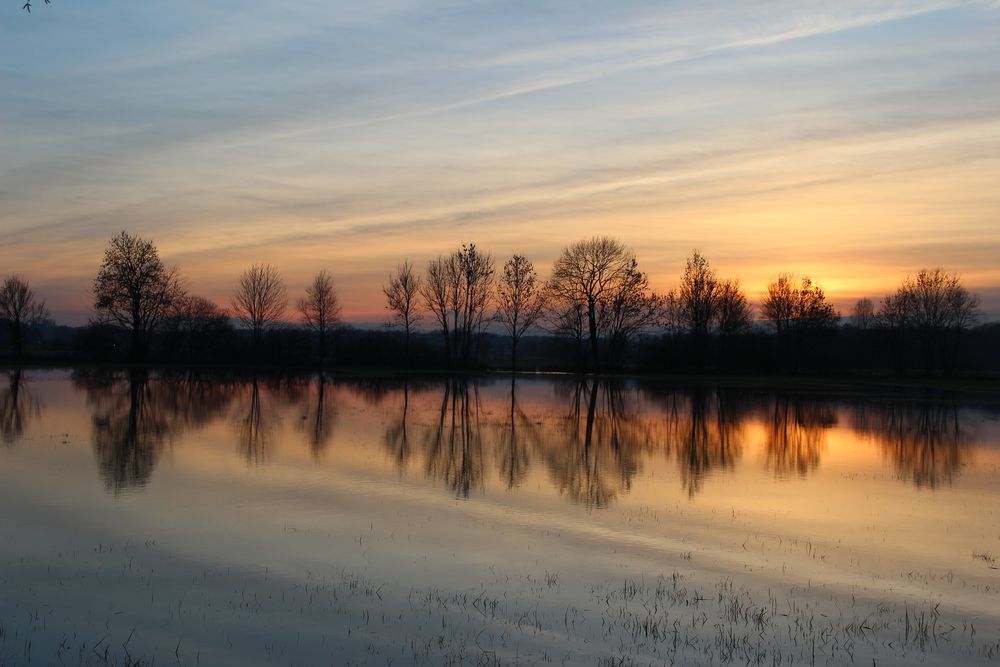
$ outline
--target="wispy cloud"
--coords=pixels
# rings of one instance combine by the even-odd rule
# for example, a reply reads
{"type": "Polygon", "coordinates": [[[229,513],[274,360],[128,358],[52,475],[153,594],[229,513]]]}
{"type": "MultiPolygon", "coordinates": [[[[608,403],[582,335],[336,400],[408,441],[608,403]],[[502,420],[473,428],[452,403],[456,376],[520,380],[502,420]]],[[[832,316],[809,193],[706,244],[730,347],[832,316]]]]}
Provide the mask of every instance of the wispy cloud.
{"type": "Polygon", "coordinates": [[[919,233],[926,239],[898,257],[914,263],[937,244],[984,248],[982,256],[957,251],[946,256],[984,281],[997,201],[984,184],[997,178],[1000,133],[999,14],[996,2],[870,2],[554,3],[512,6],[507,3],[368,3],[336,10],[318,0],[281,5],[256,0],[200,4],[184,1],[166,7],[107,2],[61,7],[41,20],[0,17],[0,265],[52,275],[59,303],[80,302],[106,237],[124,226],[155,238],[206,293],[224,295],[229,272],[264,254],[287,263],[289,280],[299,283],[322,263],[335,264],[347,304],[369,301],[372,281],[402,254],[421,260],[469,238],[502,251],[530,246],[543,266],[570,235],[613,229],[638,248],[656,278],[665,281],[693,242],[751,281],[795,257],[843,272],[827,255],[842,252],[874,263],[886,239],[919,233]]]}

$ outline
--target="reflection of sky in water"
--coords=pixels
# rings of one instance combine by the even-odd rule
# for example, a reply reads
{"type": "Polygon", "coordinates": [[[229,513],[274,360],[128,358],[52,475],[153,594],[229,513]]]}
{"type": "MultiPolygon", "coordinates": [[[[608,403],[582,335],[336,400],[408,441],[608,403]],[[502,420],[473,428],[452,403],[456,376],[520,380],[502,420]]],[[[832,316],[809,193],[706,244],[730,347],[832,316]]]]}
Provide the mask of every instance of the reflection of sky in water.
{"type": "MultiPolygon", "coordinates": [[[[28,372],[0,390],[0,491],[3,576],[0,620],[23,635],[18,645],[9,629],[2,654],[19,657],[29,634],[43,663],[68,632],[93,643],[109,632],[120,645],[135,626],[134,653],[174,657],[178,639],[210,661],[304,662],[330,655],[335,644],[361,662],[385,664],[367,645],[395,641],[399,657],[444,631],[447,642],[419,659],[435,665],[444,655],[473,661],[482,649],[473,640],[487,622],[497,656],[523,643],[523,656],[572,653],[570,661],[593,665],[596,655],[614,655],[626,633],[589,637],[590,625],[556,631],[571,607],[597,614],[594,589],[633,577],[653,581],[676,570],[714,600],[718,577],[830,615],[863,599],[877,606],[941,604],[940,611],[996,629],[999,579],[989,560],[1000,555],[996,513],[1000,454],[996,410],[891,396],[826,398],[735,389],[685,389],[619,383],[519,379],[512,399],[509,381],[272,378],[207,380],[131,377],[100,372],[54,373],[28,372]],[[503,599],[507,616],[539,614],[541,630],[529,633],[469,604],[479,595],[503,599]],[[17,621],[39,607],[46,624],[17,621]]],[[[882,652],[878,662],[905,659],[882,652]]],[[[638,657],[662,654],[636,648],[638,657]]]]}

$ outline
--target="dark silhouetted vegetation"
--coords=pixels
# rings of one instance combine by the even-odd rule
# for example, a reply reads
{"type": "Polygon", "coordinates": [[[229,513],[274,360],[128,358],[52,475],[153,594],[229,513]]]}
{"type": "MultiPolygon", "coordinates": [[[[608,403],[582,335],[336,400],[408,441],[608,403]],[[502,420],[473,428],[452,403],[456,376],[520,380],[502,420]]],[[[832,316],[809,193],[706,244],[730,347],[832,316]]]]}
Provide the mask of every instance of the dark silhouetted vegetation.
{"type": "Polygon", "coordinates": [[[229,310],[184,290],[178,269],[165,266],[152,242],[123,232],[112,239],[94,282],[94,319],[86,328],[61,327],[46,319],[44,303],[21,277],[11,276],[0,290],[0,348],[32,361],[73,362],[136,362],[190,365],[320,366],[346,368],[408,368],[412,370],[489,370],[660,373],[883,373],[933,375],[1000,372],[1000,324],[982,321],[979,297],[966,288],[958,275],[938,268],[921,270],[881,300],[861,298],[842,320],[820,285],[811,278],[780,274],[762,292],[757,311],[737,278],[720,277],[698,249],[688,257],[676,287],[663,294],[654,291],[634,252],[616,239],[599,236],[565,246],[545,280],[528,257],[514,254],[498,273],[492,255],[471,243],[431,260],[422,276],[408,260],[398,265],[382,286],[388,318],[384,326],[360,327],[344,324],[332,271],[319,271],[296,304],[301,321],[286,321],[287,290],[277,267],[257,263],[239,275],[229,310]]]}
{"type": "Polygon", "coordinates": [[[0,320],[5,321],[9,329],[14,353],[17,358],[23,354],[23,339],[25,327],[42,323],[48,316],[44,301],[38,298],[26,280],[22,276],[13,275],[6,278],[0,287],[0,320]]]}
{"type": "Polygon", "coordinates": [[[333,279],[324,269],[315,277],[313,281],[306,289],[306,296],[299,299],[297,305],[307,327],[314,332],[319,342],[319,359],[321,363],[326,361],[327,355],[327,341],[331,330],[340,323],[341,307],[334,286],[333,279]]]}
{"type": "Polygon", "coordinates": [[[390,312],[389,324],[402,327],[405,339],[404,355],[409,359],[411,334],[422,318],[419,300],[422,281],[420,276],[414,272],[413,266],[409,261],[405,261],[397,267],[394,273],[390,275],[388,283],[383,286],[383,292],[386,298],[386,307],[390,312]]]}
{"type": "Polygon", "coordinates": [[[94,309],[98,323],[115,325],[129,334],[129,353],[132,361],[146,359],[150,337],[155,333],[183,293],[176,268],[168,268],[163,264],[154,243],[123,231],[110,241],[93,284],[94,309]]]}
{"type": "Polygon", "coordinates": [[[234,314],[251,333],[253,352],[258,353],[264,331],[278,321],[284,314],[287,304],[287,290],[278,270],[270,264],[255,264],[243,272],[239,278],[232,297],[232,306],[234,314]]]}

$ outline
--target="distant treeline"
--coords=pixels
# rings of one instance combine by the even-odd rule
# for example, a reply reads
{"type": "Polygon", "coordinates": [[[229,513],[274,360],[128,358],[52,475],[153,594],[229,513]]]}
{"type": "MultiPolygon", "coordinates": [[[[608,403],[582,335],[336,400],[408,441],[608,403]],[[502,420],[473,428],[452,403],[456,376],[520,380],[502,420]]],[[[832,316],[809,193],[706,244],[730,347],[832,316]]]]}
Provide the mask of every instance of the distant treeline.
{"type": "Polygon", "coordinates": [[[956,275],[940,269],[922,269],[879,302],[861,298],[846,317],[835,310],[821,286],[808,276],[777,275],[762,293],[756,308],[737,280],[719,277],[699,250],[692,251],[681,274],[679,287],[663,295],[651,290],[633,252],[617,240],[600,236],[564,247],[544,281],[528,258],[516,254],[501,266],[473,243],[431,260],[422,274],[407,260],[391,271],[382,289],[387,316],[385,327],[368,329],[344,325],[332,274],[322,270],[296,301],[291,322],[287,290],[278,269],[265,263],[252,266],[238,276],[228,308],[185,290],[177,268],[164,265],[153,242],[122,232],[111,240],[93,283],[93,318],[89,325],[75,328],[55,325],[25,277],[9,276],[0,287],[0,317],[4,322],[0,345],[13,359],[229,365],[270,365],[466,369],[503,368],[576,371],[794,373],[850,370],[937,373],[1000,371],[1000,324],[982,322],[978,296],[970,292],[956,275]]]}

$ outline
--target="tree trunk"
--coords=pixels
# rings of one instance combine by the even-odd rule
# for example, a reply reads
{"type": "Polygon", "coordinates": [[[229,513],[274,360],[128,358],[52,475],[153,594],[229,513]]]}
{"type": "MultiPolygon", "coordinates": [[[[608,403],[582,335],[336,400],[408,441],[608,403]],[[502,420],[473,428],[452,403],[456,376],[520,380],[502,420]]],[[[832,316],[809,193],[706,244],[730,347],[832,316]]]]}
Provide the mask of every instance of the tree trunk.
{"type": "Polygon", "coordinates": [[[597,370],[599,366],[599,359],[598,338],[596,318],[596,304],[592,301],[588,301],[588,323],[590,343],[593,365],[593,369],[597,370]]]}

